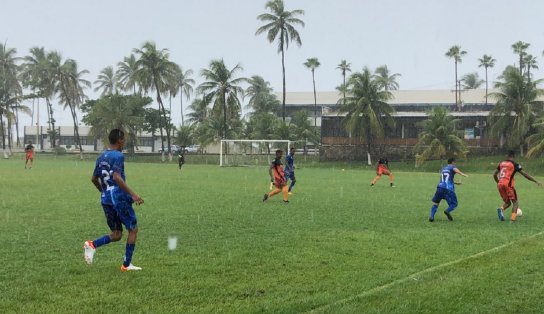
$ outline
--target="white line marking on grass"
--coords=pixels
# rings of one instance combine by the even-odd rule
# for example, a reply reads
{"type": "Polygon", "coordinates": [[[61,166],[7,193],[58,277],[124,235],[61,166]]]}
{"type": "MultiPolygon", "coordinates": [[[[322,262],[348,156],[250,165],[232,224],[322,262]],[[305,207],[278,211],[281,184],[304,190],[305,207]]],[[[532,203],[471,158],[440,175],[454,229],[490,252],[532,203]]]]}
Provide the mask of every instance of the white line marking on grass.
{"type": "Polygon", "coordinates": [[[469,260],[477,258],[510,246],[516,243],[534,238],[544,234],[544,230],[542,231],[519,240],[510,242],[463,258],[437,265],[409,275],[403,278],[395,280],[386,284],[376,287],[353,296],[338,300],[334,302],[320,306],[306,312],[309,313],[321,312],[333,306],[344,304],[357,299],[371,295],[389,288],[397,284],[410,280],[419,280],[415,277],[431,272],[469,260]]]}

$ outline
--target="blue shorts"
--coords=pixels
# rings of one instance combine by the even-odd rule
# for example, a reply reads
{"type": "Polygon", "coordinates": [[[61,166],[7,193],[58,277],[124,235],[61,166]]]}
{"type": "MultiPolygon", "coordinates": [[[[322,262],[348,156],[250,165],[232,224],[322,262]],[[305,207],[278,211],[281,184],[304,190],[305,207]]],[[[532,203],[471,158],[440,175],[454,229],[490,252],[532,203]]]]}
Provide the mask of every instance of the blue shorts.
{"type": "Polygon", "coordinates": [[[107,223],[111,231],[123,231],[122,225],[124,225],[127,230],[132,230],[137,228],[137,220],[135,212],[130,202],[122,201],[123,202],[118,202],[114,205],[102,204],[103,209],[106,217],[107,223]]]}
{"type": "Polygon", "coordinates": [[[435,194],[432,199],[432,202],[436,203],[440,203],[441,199],[445,199],[448,205],[453,208],[457,207],[458,203],[457,198],[455,192],[447,189],[441,188],[437,188],[435,194]]]}
{"type": "Polygon", "coordinates": [[[294,170],[293,172],[286,172],[288,171],[284,172],[284,175],[286,180],[290,179],[292,181],[296,181],[294,170]]]}

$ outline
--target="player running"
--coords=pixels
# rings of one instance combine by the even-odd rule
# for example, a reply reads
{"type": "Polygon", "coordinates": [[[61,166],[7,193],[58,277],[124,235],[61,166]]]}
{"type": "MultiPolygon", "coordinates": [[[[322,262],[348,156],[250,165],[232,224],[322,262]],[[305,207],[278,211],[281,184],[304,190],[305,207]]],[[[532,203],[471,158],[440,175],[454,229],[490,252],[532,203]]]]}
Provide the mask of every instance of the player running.
{"type": "Polygon", "coordinates": [[[445,199],[449,207],[443,212],[447,217],[449,221],[453,220],[451,213],[458,205],[457,199],[455,191],[455,184],[462,184],[459,182],[455,182],[454,179],[455,174],[461,175],[465,177],[469,176],[460,171],[455,165],[456,161],[455,158],[448,158],[448,165],[442,168],[441,173],[440,171],[441,178],[436,190],[435,194],[432,199],[433,204],[430,211],[429,221],[433,223],[439,204],[443,198],[445,199]]]}
{"type": "Polygon", "coordinates": [[[515,153],[509,150],[506,160],[499,163],[493,175],[495,182],[497,182],[497,187],[500,195],[504,203],[501,207],[497,208],[497,212],[499,220],[504,221],[504,211],[513,204],[510,221],[515,223],[517,216],[517,211],[519,206],[515,184],[514,175],[518,172],[530,181],[535,182],[539,187],[542,184],[536,180],[530,175],[523,171],[521,165],[520,165],[514,161],[515,153]]]}
{"type": "Polygon", "coordinates": [[[286,164],[284,168],[284,173],[286,180],[289,179],[291,180],[290,187],[289,185],[288,192],[290,196],[292,193],[292,189],[294,186],[296,182],[295,172],[294,157],[295,153],[295,149],[296,148],[292,147],[290,148],[290,152],[287,156],[286,159],[286,164]]]}
{"type": "Polygon", "coordinates": [[[99,156],[96,163],[91,180],[94,185],[101,193],[101,202],[111,234],[102,236],[93,241],[86,241],[84,244],[84,256],[85,260],[88,264],[92,263],[96,248],[109,243],[119,241],[122,237],[123,224],[128,231],[128,235],[123,263],[121,266],[121,272],[139,270],[142,268],[132,265],[131,261],[135,246],[138,231],[136,215],[131,203],[144,204],[144,200],[129,187],[125,181],[124,164],[124,156],[121,152],[125,144],[124,132],[118,129],[114,129],[109,134],[110,147],[99,156]]]}
{"type": "Polygon", "coordinates": [[[34,147],[32,144],[32,142],[28,142],[30,143],[25,147],[25,158],[26,156],[25,165],[25,169],[27,169],[27,165],[30,161],[30,163],[29,169],[31,169],[33,164],[34,148],[34,147]]]}
{"type": "Polygon", "coordinates": [[[390,186],[391,187],[395,187],[394,183],[393,182],[393,175],[391,171],[389,170],[388,165],[388,159],[383,157],[378,160],[377,165],[376,172],[376,176],[371,182],[371,186],[374,186],[381,177],[384,174],[389,176],[390,186]]]}
{"type": "Polygon", "coordinates": [[[185,162],[185,158],[183,148],[178,151],[178,163],[179,169],[180,171],[185,162]]]}
{"type": "Polygon", "coordinates": [[[264,194],[263,201],[264,202],[273,196],[281,192],[283,193],[283,199],[284,203],[288,203],[288,188],[286,184],[286,180],[283,169],[281,160],[283,152],[282,150],[277,150],[275,154],[275,158],[272,162],[269,169],[269,173],[271,181],[274,185],[275,189],[268,193],[264,194]]]}

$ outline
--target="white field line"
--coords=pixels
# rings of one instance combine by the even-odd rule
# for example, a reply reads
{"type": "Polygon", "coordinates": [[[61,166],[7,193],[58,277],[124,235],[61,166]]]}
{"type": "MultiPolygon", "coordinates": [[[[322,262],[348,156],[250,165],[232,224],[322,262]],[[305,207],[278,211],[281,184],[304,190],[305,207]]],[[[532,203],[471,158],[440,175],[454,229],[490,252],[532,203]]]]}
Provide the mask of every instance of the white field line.
{"type": "Polygon", "coordinates": [[[437,265],[409,275],[403,278],[395,280],[386,284],[370,289],[358,294],[327,304],[320,306],[309,311],[306,313],[312,313],[321,312],[333,306],[344,304],[363,297],[371,295],[389,288],[400,283],[406,282],[411,279],[416,280],[418,276],[438,270],[453,265],[489,254],[510,246],[517,243],[537,237],[544,234],[544,230],[537,233],[519,240],[510,242],[484,251],[452,261],[437,265]]]}

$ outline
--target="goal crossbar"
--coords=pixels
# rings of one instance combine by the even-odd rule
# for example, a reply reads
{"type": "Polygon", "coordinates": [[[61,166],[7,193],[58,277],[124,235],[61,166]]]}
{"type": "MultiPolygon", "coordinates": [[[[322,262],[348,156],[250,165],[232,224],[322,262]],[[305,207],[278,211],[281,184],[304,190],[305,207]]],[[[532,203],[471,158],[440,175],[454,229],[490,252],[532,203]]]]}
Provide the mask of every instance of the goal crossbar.
{"type": "Polygon", "coordinates": [[[223,148],[224,142],[227,146],[228,144],[229,143],[286,143],[287,145],[287,151],[289,151],[291,144],[292,141],[288,140],[241,140],[227,139],[223,139],[221,140],[220,141],[220,166],[222,167],[224,164],[223,156],[224,156],[223,152],[223,148]]]}

